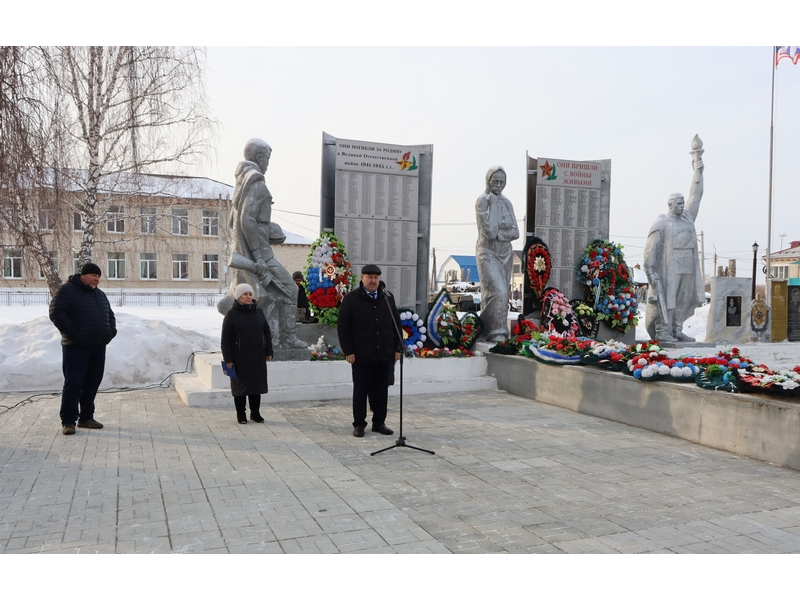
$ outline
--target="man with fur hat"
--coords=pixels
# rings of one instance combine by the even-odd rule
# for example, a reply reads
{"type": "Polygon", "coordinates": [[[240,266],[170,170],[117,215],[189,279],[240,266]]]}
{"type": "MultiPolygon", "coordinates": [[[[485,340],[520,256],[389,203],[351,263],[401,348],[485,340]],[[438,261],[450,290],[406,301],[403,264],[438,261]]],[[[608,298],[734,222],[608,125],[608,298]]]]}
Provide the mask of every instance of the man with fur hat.
{"type": "Polygon", "coordinates": [[[373,410],[372,431],[389,436],[394,432],[385,425],[390,377],[395,361],[399,359],[402,348],[402,342],[398,335],[399,317],[393,296],[385,290],[385,285],[380,281],[381,269],[373,263],[362,267],[361,284],[344,297],[339,310],[337,331],[341,347],[352,368],[353,390],[353,436],[363,438],[366,425],[367,398],[373,410]]]}
{"type": "Polygon", "coordinates": [[[63,435],[75,434],[76,421],[79,428],[100,429],[104,426],[94,419],[95,397],[104,374],[106,346],[117,334],[115,317],[107,297],[98,287],[102,272],[96,264],[86,263],[79,272],[73,275],[59,289],[52,299],[49,309],[49,318],[62,334],[62,367],[64,378],[60,415],[63,435]]]}

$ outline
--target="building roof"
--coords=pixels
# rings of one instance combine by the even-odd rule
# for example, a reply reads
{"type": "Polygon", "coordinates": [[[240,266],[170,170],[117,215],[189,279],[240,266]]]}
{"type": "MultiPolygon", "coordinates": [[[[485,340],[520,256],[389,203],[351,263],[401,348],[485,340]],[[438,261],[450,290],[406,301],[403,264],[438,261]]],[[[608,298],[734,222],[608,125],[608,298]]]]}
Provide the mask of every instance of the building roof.
{"type": "MultiPolygon", "coordinates": [[[[100,179],[99,192],[104,194],[174,198],[216,200],[220,198],[230,201],[235,187],[205,177],[121,172],[103,174],[100,179]]],[[[64,169],[57,172],[51,170],[45,174],[42,185],[46,187],[57,187],[68,192],[80,192],[86,188],[88,171],[84,169],[64,169]]],[[[29,181],[23,184],[34,188],[35,184],[29,181]]]]}
{"type": "Polygon", "coordinates": [[[469,270],[469,281],[476,282],[480,281],[476,258],[474,255],[451,255],[449,258],[454,260],[462,270],[469,270]]]}

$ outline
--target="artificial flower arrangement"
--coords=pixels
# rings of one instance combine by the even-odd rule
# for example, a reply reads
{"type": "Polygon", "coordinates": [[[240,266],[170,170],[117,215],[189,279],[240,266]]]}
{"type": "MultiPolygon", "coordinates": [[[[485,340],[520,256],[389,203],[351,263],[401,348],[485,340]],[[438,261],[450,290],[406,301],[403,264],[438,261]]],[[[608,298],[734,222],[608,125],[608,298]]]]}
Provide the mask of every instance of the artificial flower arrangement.
{"type": "Polygon", "coordinates": [[[422,348],[427,338],[427,329],[424,325],[424,321],[415,313],[409,309],[400,309],[399,314],[401,329],[403,336],[403,343],[407,348],[418,349],[422,348]]]}
{"type": "Polygon", "coordinates": [[[324,336],[320,336],[316,344],[310,345],[311,355],[310,360],[315,361],[332,361],[345,360],[345,356],[343,352],[336,347],[326,344],[324,336]]]}
{"type": "Polygon", "coordinates": [[[489,347],[489,352],[497,354],[508,355],[515,355],[520,354],[524,340],[512,336],[506,340],[500,341],[490,348],[489,347]]]}
{"type": "Polygon", "coordinates": [[[542,333],[542,328],[532,321],[525,319],[520,316],[514,323],[512,330],[512,337],[518,338],[524,340],[530,340],[533,334],[542,333]]]}
{"type": "Polygon", "coordinates": [[[423,348],[425,347],[414,350],[414,354],[420,358],[436,358],[459,357],[470,357],[479,356],[480,354],[462,347],[451,349],[446,347],[440,348],[423,348]]]}
{"type": "Polygon", "coordinates": [[[791,397],[800,397],[800,373],[796,367],[792,370],[784,369],[776,372],[770,369],[765,365],[748,365],[747,367],[736,369],[735,373],[739,387],[744,391],[750,393],[765,393],[791,397]]]}
{"type": "Polygon", "coordinates": [[[635,295],[635,287],[624,259],[621,245],[598,239],[588,245],[576,267],[576,277],[587,288],[587,300],[592,303],[598,320],[605,321],[612,327],[621,330],[624,334],[638,323],[638,307],[635,295]]]}
{"type": "Polygon", "coordinates": [[[355,284],[356,280],[352,273],[352,266],[346,257],[344,245],[335,235],[326,231],[312,244],[304,276],[306,293],[312,311],[320,323],[336,326],[338,319],[338,308],[342,298],[355,284]]]}
{"type": "Polygon", "coordinates": [[[460,340],[462,348],[469,349],[475,344],[483,328],[480,318],[476,312],[472,311],[467,311],[460,320],[461,336],[460,340]]]}
{"type": "Polygon", "coordinates": [[[521,314],[512,327],[511,336],[506,340],[496,343],[496,345],[489,349],[489,352],[500,354],[511,355],[521,354],[523,349],[523,343],[532,340],[538,342],[543,335],[542,331],[542,327],[538,326],[532,321],[524,319],[521,314]]]}
{"type": "Polygon", "coordinates": [[[461,325],[457,315],[457,306],[450,304],[444,306],[437,321],[437,332],[442,342],[442,346],[452,349],[459,347],[461,338],[461,325]]]}
{"type": "Polygon", "coordinates": [[[682,383],[695,382],[696,376],[701,371],[697,364],[697,359],[693,357],[686,357],[675,359],[669,358],[666,351],[660,348],[656,339],[646,343],[635,345],[629,357],[624,371],[632,375],[638,380],[650,382],[660,380],[672,381],[682,383]]]}
{"type": "Polygon", "coordinates": [[[523,253],[525,271],[528,287],[533,291],[534,295],[537,299],[541,299],[546,288],[552,269],[551,257],[547,246],[541,238],[533,237],[528,243],[523,253]]]}
{"type": "Polygon", "coordinates": [[[592,347],[593,340],[572,335],[562,335],[553,334],[541,337],[538,341],[523,342],[522,349],[523,355],[531,357],[542,363],[555,365],[580,364],[582,354],[592,347]]]}
{"type": "Polygon", "coordinates": [[[577,318],[569,301],[563,293],[556,288],[551,287],[545,290],[542,297],[542,306],[541,310],[542,326],[545,331],[565,335],[578,335],[579,329],[577,318]]]}
{"type": "Polygon", "coordinates": [[[612,339],[604,342],[595,341],[588,350],[581,355],[580,360],[581,363],[587,365],[615,371],[621,371],[626,366],[629,347],[625,343],[616,341],[612,339]]]}
{"type": "Polygon", "coordinates": [[[596,338],[598,333],[599,325],[595,311],[591,306],[584,301],[580,300],[572,300],[570,303],[578,321],[579,330],[579,334],[584,337],[596,338]]]}

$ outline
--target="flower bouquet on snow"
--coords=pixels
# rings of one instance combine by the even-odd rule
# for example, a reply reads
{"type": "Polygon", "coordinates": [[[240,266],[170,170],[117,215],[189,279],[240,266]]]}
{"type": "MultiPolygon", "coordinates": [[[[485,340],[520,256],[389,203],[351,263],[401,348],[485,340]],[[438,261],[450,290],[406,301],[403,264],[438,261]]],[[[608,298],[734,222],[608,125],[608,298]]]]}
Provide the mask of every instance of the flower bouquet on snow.
{"type": "Polygon", "coordinates": [[[617,371],[621,371],[626,367],[627,361],[626,356],[629,350],[628,346],[622,342],[618,342],[612,339],[605,342],[594,341],[587,351],[581,354],[580,361],[583,364],[609,370],[617,371]]]}
{"type": "Polygon", "coordinates": [[[624,333],[638,324],[638,308],[635,296],[635,286],[632,280],[630,271],[625,262],[621,245],[598,239],[587,246],[576,267],[576,278],[585,286],[587,302],[593,305],[598,320],[607,322],[609,326],[618,329],[624,333]]]}
{"type": "Polygon", "coordinates": [[[800,398],[800,373],[796,367],[792,370],[781,370],[777,372],[770,369],[765,365],[750,365],[735,370],[738,386],[745,393],[763,393],[790,398],[800,398]]]}
{"type": "Polygon", "coordinates": [[[579,338],[572,335],[558,335],[554,334],[542,338],[538,341],[523,342],[522,350],[523,355],[531,357],[544,364],[559,365],[580,364],[582,354],[591,347],[593,340],[586,338],[579,338]]]}
{"type": "Polygon", "coordinates": [[[352,268],[346,257],[344,244],[330,232],[323,232],[317,240],[312,244],[304,275],[306,292],[311,309],[320,323],[336,326],[338,319],[338,307],[344,294],[355,285],[356,280],[352,273],[352,268]]]}

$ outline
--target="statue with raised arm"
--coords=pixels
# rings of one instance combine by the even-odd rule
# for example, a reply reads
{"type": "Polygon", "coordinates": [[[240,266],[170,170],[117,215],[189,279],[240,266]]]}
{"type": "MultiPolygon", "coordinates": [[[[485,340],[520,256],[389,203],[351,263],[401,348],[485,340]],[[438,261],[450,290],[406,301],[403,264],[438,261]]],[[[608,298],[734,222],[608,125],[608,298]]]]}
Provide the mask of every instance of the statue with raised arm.
{"type": "Polygon", "coordinates": [[[683,333],[683,324],[705,300],[704,286],[701,277],[700,259],[695,224],[703,192],[703,179],[702,142],[696,134],[692,142],[692,156],[693,176],[688,203],[680,193],[672,194],[668,200],[668,213],[658,217],[649,232],[644,251],[644,267],[649,283],[646,329],[651,338],[663,342],[691,342],[696,341],[683,333]]]}
{"type": "Polygon", "coordinates": [[[484,193],[480,195],[476,203],[476,215],[478,231],[478,237],[476,245],[476,260],[481,286],[481,318],[485,339],[490,342],[502,341],[509,337],[508,321],[509,293],[513,258],[512,241],[520,237],[513,207],[509,199],[502,194],[506,184],[506,171],[500,166],[494,166],[486,173],[486,188],[484,193]]]}
{"type": "Polygon", "coordinates": [[[272,221],[271,213],[273,201],[265,182],[265,173],[268,167],[272,149],[267,143],[259,139],[251,139],[246,144],[244,151],[244,161],[240,162],[235,171],[235,188],[231,208],[229,225],[232,231],[229,265],[232,273],[228,295],[218,305],[218,310],[225,315],[232,304],[233,292],[237,285],[245,283],[253,288],[258,307],[264,311],[279,347],[290,349],[306,348],[307,344],[296,338],[296,301],[297,289],[290,273],[275,257],[271,244],[282,244],[286,237],[280,226],[272,221]]]}

